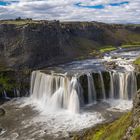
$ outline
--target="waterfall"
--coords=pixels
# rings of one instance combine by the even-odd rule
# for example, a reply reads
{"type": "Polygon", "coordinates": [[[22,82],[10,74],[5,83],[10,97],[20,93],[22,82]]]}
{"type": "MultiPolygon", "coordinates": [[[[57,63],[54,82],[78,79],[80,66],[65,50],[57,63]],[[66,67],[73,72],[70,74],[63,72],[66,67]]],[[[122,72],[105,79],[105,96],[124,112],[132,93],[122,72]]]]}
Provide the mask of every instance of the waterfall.
{"type": "Polygon", "coordinates": [[[20,97],[20,92],[17,88],[16,91],[17,97],[20,97]]]}
{"type": "Polygon", "coordinates": [[[30,84],[31,82],[30,89],[30,93],[33,93],[35,81],[36,73],[38,72],[34,71],[33,71],[31,75],[31,80],[30,84]]]}
{"type": "Polygon", "coordinates": [[[3,94],[3,96],[6,100],[8,97],[6,91],[4,89],[3,94]]]}
{"type": "Polygon", "coordinates": [[[54,74],[50,75],[46,74],[39,71],[36,71],[36,75],[33,71],[33,77],[36,76],[34,77],[36,78],[31,78],[31,88],[32,94],[31,92],[31,97],[33,100],[38,102],[39,101],[41,105],[44,109],[48,107],[50,109],[56,111],[59,109],[66,109],[71,112],[74,113],[78,113],[80,112],[79,108],[80,109],[79,84],[76,77],[72,77],[72,78],[66,76],[52,75],[54,74]]]}
{"type": "Polygon", "coordinates": [[[80,112],[79,99],[78,95],[77,94],[76,90],[72,89],[70,97],[69,104],[68,108],[71,112],[78,113],[80,112]]]}
{"type": "Polygon", "coordinates": [[[60,87],[52,96],[48,102],[47,105],[51,107],[51,109],[55,110],[54,111],[58,109],[61,109],[62,107],[63,95],[64,91],[63,88],[60,87]]]}
{"type": "Polygon", "coordinates": [[[103,99],[106,99],[106,96],[104,83],[103,77],[101,71],[99,71],[100,78],[101,82],[102,93],[103,99]]]}
{"type": "Polygon", "coordinates": [[[13,92],[14,92],[14,97],[20,97],[20,91],[19,90],[15,88],[13,92]]]}
{"type": "Polygon", "coordinates": [[[91,73],[89,73],[87,74],[88,84],[88,103],[93,103],[93,101],[96,102],[96,92],[94,83],[93,78],[91,73]]]}
{"type": "Polygon", "coordinates": [[[112,98],[116,98],[128,100],[128,99],[132,99],[132,97],[136,94],[137,90],[137,84],[136,77],[134,72],[117,72],[113,71],[115,72],[109,72],[110,76],[110,94],[109,94],[110,96],[108,97],[112,98]]]}
{"type": "Polygon", "coordinates": [[[109,72],[110,78],[110,89],[109,98],[113,99],[114,97],[114,82],[113,84],[114,80],[113,82],[113,76],[111,72],[109,72]]]}
{"type": "Polygon", "coordinates": [[[95,78],[93,73],[87,73],[85,79],[87,76],[86,82],[88,83],[81,83],[78,76],[71,76],[55,74],[47,74],[39,71],[35,71],[32,73],[31,80],[31,90],[30,88],[31,96],[31,100],[34,102],[38,103],[44,110],[48,109],[51,111],[57,111],[61,109],[64,109],[69,111],[70,112],[74,113],[78,113],[80,112],[80,108],[86,104],[87,103],[83,103],[86,97],[89,105],[90,104],[102,99],[106,100],[107,98],[114,99],[122,99],[127,100],[132,99],[137,90],[137,84],[136,77],[134,72],[123,72],[113,71],[109,72],[109,75],[110,83],[108,83],[110,89],[109,90],[105,90],[106,88],[104,83],[106,82],[105,79],[106,79],[102,73],[103,72],[98,72],[99,74],[99,80],[95,81],[95,78]],[[102,85],[101,86],[101,97],[98,96],[97,87],[98,84],[102,85]],[[84,88],[82,87],[86,85],[87,85],[87,88],[82,89],[84,88]],[[95,84],[95,82],[99,82],[95,84]]]}

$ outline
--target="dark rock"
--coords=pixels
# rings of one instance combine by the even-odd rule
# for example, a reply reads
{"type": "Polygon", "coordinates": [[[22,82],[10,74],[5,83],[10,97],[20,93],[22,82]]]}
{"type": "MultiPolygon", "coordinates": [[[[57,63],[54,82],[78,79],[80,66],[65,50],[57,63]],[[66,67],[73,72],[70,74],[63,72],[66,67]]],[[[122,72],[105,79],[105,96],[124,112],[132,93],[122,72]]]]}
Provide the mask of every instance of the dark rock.
{"type": "Polygon", "coordinates": [[[117,59],[119,57],[113,56],[112,55],[112,59],[117,59]]]}
{"type": "Polygon", "coordinates": [[[3,129],[1,127],[0,129],[0,133],[1,133],[3,129]]]}
{"type": "Polygon", "coordinates": [[[5,115],[6,112],[5,111],[3,108],[0,108],[0,117],[5,115]]]}
{"type": "Polygon", "coordinates": [[[110,70],[112,69],[116,69],[117,67],[116,62],[106,62],[104,63],[106,68],[110,70]]]}
{"type": "Polygon", "coordinates": [[[0,129],[0,136],[2,135],[7,131],[5,129],[1,128],[0,129]]]}

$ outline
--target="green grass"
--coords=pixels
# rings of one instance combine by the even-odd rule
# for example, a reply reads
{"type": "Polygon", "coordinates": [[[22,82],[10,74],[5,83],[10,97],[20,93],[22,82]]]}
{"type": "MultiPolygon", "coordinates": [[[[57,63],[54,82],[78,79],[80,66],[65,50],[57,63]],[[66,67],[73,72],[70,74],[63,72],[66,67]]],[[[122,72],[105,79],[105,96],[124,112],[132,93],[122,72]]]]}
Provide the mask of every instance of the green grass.
{"type": "MultiPolygon", "coordinates": [[[[86,140],[121,140],[125,134],[127,129],[131,124],[131,120],[132,120],[131,118],[132,114],[133,113],[129,112],[125,114],[117,120],[109,124],[106,124],[100,125],[95,128],[92,129],[94,130],[88,131],[86,131],[88,132],[84,134],[83,139],[86,140]]],[[[75,140],[79,140],[76,136],[75,140]]]]}
{"type": "Polygon", "coordinates": [[[0,84],[2,88],[3,89],[0,89],[1,90],[5,89],[6,90],[8,91],[13,89],[14,86],[15,88],[15,83],[14,82],[16,81],[11,80],[8,76],[4,75],[1,71],[0,74],[0,84]]]}
{"type": "Polygon", "coordinates": [[[101,50],[98,50],[102,53],[108,52],[111,51],[116,50],[116,47],[112,46],[105,46],[99,49],[101,50]]]}
{"type": "Polygon", "coordinates": [[[133,132],[133,134],[130,140],[140,140],[140,126],[136,128],[135,128],[133,132]]]}
{"type": "Polygon", "coordinates": [[[38,23],[38,21],[30,20],[2,20],[1,19],[0,24],[10,24],[19,25],[23,25],[31,23],[38,23]]]}
{"type": "MultiPolygon", "coordinates": [[[[102,53],[104,53],[112,51],[118,49],[114,46],[104,46],[102,47],[98,50],[102,53]]],[[[140,42],[134,42],[130,44],[126,44],[119,47],[123,48],[136,48],[140,47],[140,42]]]]}
{"type": "Polygon", "coordinates": [[[122,45],[121,48],[135,48],[140,47],[140,45],[134,44],[136,45],[122,45]]]}
{"type": "Polygon", "coordinates": [[[13,91],[15,88],[20,89],[29,89],[29,85],[28,80],[26,82],[26,78],[29,77],[30,77],[31,71],[32,70],[26,69],[27,70],[17,71],[19,72],[12,70],[10,70],[0,71],[0,95],[3,91],[4,89],[10,96],[10,94],[13,95],[13,91]],[[18,79],[16,78],[19,77],[18,79]]]}
{"type": "Polygon", "coordinates": [[[92,140],[103,140],[101,139],[108,140],[120,140],[123,136],[124,135],[126,130],[129,126],[131,122],[130,119],[131,121],[130,117],[131,119],[131,113],[128,113],[124,115],[119,119],[112,123],[107,126],[103,127],[102,129],[95,133],[93,137],[92,136],[92,140]]]}
{"type": "Polygon", "coordinates": [[[140,57],[138,58],[134,61],[135,66],[136,65],[139,65],[140,67],[140,57]]]}

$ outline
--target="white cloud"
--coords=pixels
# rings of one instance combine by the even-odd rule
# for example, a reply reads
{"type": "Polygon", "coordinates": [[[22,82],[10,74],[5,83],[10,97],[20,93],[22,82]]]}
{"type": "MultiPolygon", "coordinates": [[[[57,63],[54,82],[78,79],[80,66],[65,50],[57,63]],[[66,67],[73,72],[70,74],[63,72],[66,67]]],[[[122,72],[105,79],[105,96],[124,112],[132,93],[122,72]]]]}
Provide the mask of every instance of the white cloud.
{"type": "MultiPolygon", "coordinates": [[[[45,19],[52,20],[54,19],[63,21],[68,20],[72,20],[72,21],[76,20],[83,21],[97,21],[106,22],[113,23],[111,22],[122,23],[140,23],[140,11],[139,9],[140,5],[140,1],[138,0],[111,0],[61,0],[17,0],[20,1],[16,3],[12,3],[11,5],[4,6],[0,6],[0,19],[15,18],[19,16],[24,18],[29,17],[35,19],[45,19]],[[96,9],[81,7],[76,6],[75,4],[79,2],[81,2],[82,5],[85,6],[103,5],[106,7],[103,9],[96,9]],[[129,4],[127,4],[119,6],[109,6],[109,3],[113,3],[126,2],[124,1],[129,1],[129,4]]],[[[11,1],[9,0],[2,0],[5,1],[11,1]]]]}

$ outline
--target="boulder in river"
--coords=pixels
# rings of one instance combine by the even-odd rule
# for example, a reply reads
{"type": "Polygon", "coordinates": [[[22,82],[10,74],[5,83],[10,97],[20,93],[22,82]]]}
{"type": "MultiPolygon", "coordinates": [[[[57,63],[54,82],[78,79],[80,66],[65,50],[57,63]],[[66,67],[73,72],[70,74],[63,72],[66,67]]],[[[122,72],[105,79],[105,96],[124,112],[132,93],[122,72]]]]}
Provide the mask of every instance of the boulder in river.
{"type": "Polygon", "coordinates": [[[108,69],[116,69],[117,65],[116,62],[110,61],[112,62],[105,62],[105,67],[108,69]]]}

